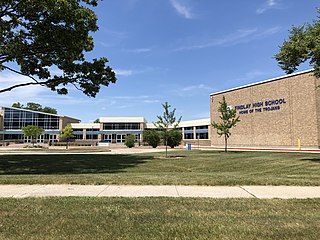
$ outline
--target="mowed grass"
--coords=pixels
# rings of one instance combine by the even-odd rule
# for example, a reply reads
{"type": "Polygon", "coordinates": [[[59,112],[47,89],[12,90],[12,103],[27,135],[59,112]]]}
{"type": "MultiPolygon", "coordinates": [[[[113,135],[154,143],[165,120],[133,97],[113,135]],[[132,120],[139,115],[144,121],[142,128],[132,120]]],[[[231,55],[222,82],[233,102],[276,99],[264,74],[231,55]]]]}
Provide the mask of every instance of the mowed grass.
{"type": "Polygon", "coordinates": [[[313,239],[318,240],[320,236],[320,199],[298,200],[221,199],[185,199],[163,198],[40,198],[30,199],[0,199],[0,239],[131,239],[247,239],[313,239]]]}
{"type": "Polygon", "coordinates": [[[196,151],[188,152],[184,150],[170,152],[170,156],[177,156],[181,158],[163,158],[164,153],[121,155],[110,155],[92,154],[78,155],[74,154],[68,155],[0,155],[0,184],[121,184],[184,185],[306,185],[320,186],[320,154],[296,153],[245,152],[234,152],[196,151]]]}

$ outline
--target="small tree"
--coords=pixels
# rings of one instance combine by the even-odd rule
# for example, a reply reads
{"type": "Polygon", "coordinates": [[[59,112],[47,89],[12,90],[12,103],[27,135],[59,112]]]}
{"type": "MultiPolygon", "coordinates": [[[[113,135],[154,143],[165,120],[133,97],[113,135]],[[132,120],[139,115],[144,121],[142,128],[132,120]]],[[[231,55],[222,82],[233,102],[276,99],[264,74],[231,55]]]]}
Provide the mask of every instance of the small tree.
{"type": "Polygon", "coordinates": [[[43,132],[45,130],[37,126],[32,125],[28,125],[28,126],[22,128],[22,130],[24,134],[25,137],[31,137],[31,141],[34,148],[34,143],[36,138],[39,137],[43,132]]]}
{"type": "Polygon", "coordinates": [[[169,127],[172,127],[172,129],[176,129],[180,122],[182,117],[180,116],[181,117],[177,120],[176,121],[175,113],[176,109],[175,108],[171,111],[169,110],[171,106],[171,105],[168,104],[168,102],[164,102],[166,103],[162,104],[164,111],[162,116],[157,116],[158,120],[154,125],[163,132],[163,138],[166,149],[166,159],[167,157],[168,136],[168,132],[170,131],[169,127]]]}
{"type": "Polygon", "coordinates": [[[167,142],[168,146],[171,146],[169,147],[173,148],[180,145],[182,139],[182,135],[181,131],[175,129],[168,132],[168,138],[167,142]]]}
{"type": "Polygon", "coordinates": [[[69,144],[70,140],[74,138],[75,136],[73,132],[72,126],[68,125],[62,129],[62,134],[60,134],[59,138],[64,141],[66,142],[66,149],[68,149],[69,144]]]}
{"type": "Polygon", "coordinates": [[[135,139],[135,135],[129,134],[131,135],[127,135],[125,139],[125,145],[129,148],[130,148],[134,147],[135,139]]]}
{"type": "Polygon", "coordinates": [[[156,130],[145,130],[143,136],[144,136],[144,140],[149,144],[147,145],[153,146],[151,147],[156,148],[160,143],[160,133],[156,130]]]}
{"type": "Polygon", "coordinates": [[[95,119],[93,123],[100,123],[100,119],[98,117],[96,120],[95,119]]]}
{"type": "Polygon", "coordinates": [[[217,128],[217,133],[220,137],[224,134],[225,146],[225,152],[227,152],[227,141],[231,134],[230,131],[231,128],[236,126],[236,124],[240,121],[239,116],[236,116],[236,109],[231,109],[231,108],[227,106],[227,103],[225,98],[223,95],[222,102],[219,102],[220,106],[218,110],[221,113],[220,118],[222,120],[219,124],[213,121],[212,125],[216,130],[217,128]]]}

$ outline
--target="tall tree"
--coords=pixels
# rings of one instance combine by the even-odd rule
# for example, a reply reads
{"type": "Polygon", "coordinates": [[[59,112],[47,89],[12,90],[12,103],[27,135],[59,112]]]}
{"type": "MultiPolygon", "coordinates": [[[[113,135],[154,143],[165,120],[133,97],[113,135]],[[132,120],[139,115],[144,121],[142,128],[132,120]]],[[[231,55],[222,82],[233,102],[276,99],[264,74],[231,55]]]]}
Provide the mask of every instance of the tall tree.
{"type": "Polygon", "coordinates": [[[230,129],[231,131],[231,128],[235,127],[238,122],[240,121],[239,116],[236,116],[236,109],[231,109],[233,108],[228,107],[225,97],[223,95],[222,101],[218,103],[221,105],[219,106],[218,110],[220,113],[220,119],[221,119],[220,123],[215,122],[213,121],[212,125],[216,130],[217,128],[217,134],[220,136],[224,136],[225,146],[225,152],[227,152],[227,146],[228,138],[229,138],[231,134],[230,129]]]}
{"type": "Polygon", "coordinates": [[[158,120],[158,121],[154,123],[155,126],[163,132],[163,138],[166,149],[166,159],[167,157],[167,152],[168,140],[169,134],[167,133],[171,130],[169,129],[176,129],[180,122],[182,118],[181,115],[177,121],[177,117],[176,119],[175,114],[176,109],[174,108],[171,112],[170,109],[171,105],[168,104],[168,102],[164,102],[166,103],[162,104],[164,111],[162,116],[157,116],[158,120]]]}
{"type": "MultiPolygon", "coordinates": [[[[298,66],[305,62],[309,60],[310,65],[314,68],[314,75],[319,78],[320,76],[320,57],[319,53],[320,49],[320,42],[319,38],[320,34],[320,20],[314,20],[312,24],[308,24],[308,23],[298,27],[294,26],[292,28],[289,32],[290,34],[288,40],[284,41],[280,49],[279,53],[275,55],[275,59],[277,60],[280,67],[288,74],[292,73],[297,70],[298,66]]],[[[318,9],[318,13],[320,13],[320,9],[318,9]]]]}
{"type": "Polygon", "coordinates": [[[93,50],[94,46],[93,38],[90,34],[98,30],[97,21],[97,15],[89,8],[97,6],[98,0],[0,0],[0,72],[5,70],[29,77],[30,81],[24,83],[12,85],[0,90],[0,93],[12,90],[16,88],[31,85],[37,85],[46,87],[60,94],[68,94],[67,85],[73,85],[74,87],[90,97],[95,97],[99,91],[101,86],[107,86],[111,83],[115,83],[116,79],[114,71],[107,65],[108,60],[104,57],[87,61],[85,57],[85,52],[89,52],[93,50]],[[16,67],[8,63],[15,62],[16,67]]]}
{"type": "Polygon", "coordinates": [[[48,107],[46,106],[44,107],[43,108],[41,104],[30,102],[27,103],[26,106],[25,106],[19,102],[12,104],[12,107],[24,109],[36,111],[42,112],[46,113],[57,114],[57,110],[54,108],[48,107]]]}
{"type": "Polygon", "coordinates": [[[32,145],[34,146],[35,141],[39,136],[43,134],[44,131],[45,130],[37,126],[32,125],[28,125],[28,126],[22,128],[22,132],[23,131],[25,137],[31,137],[32,145]]]}
{"type": "Polygon", "coordinates": [[[23,105],[19,102],[15,102],[17,103],[13,103],[12,106],[12,107],[17,108],[23,108],[23,105]]]}
{"type": "Polygon", "coordinates": [[[69,144],[70,140],[74,138],[75,136],[73,132],[72,126],[68,125],[62,129],[62,134],[60,134],[59,139],[61,139],[61,140],[66,142],[66,149],[68,149],[69,144]]]}
{"type": "Polygon", "coordinates": [[[45,106],[46,107],[43,107],[41,111],[45,113],[57,114],[57,110],[54,108],[49,107],[45,106]]]}
{"type": "Polygon", "coordinates": [[[36,111],[41,111],[42,109],[42,105],[38,103],[30,102],[28,102],[26,106],[25,105],[24,109],[36,111]]]}

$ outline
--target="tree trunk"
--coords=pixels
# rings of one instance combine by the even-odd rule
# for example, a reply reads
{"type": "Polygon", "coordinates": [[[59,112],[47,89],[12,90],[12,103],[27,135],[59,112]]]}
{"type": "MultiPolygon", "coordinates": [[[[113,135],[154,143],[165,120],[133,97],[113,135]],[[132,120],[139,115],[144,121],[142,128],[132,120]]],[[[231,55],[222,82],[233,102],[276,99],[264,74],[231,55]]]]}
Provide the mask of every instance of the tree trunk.
{"type": "Polygon", "coordinates": [[[68,141],[66,141],[66,149],[68,149],[68,141]]]}
{"type": "Polygon", "coordinates": [[[227,152],[227,136],[225,134],[225,152],[227,152]]]}
{"type": "Polygon", "coordinates": [[[165,139],[166,151],[166,159],[167,157],[167,138],[165,139]]]}

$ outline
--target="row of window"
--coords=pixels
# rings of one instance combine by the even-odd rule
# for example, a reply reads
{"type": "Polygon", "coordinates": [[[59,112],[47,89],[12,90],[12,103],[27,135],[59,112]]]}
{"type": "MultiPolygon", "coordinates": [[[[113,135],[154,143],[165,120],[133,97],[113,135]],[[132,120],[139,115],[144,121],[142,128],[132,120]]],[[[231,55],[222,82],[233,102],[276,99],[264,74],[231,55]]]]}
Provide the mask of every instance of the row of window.
{"type": "Polygon", "coordinates": [[[209,139],[208,134],[209,133],[196,133],[196,135],[195,137],[193,133],[185,133],[184,135],[184,139],[209,139]]]}
{"type": "Polygon", "coordinates": [[[59,129],[59,117],[40,113],[27,112],[27,111],[5,108],[4,113],[4,129],[7,130],[11,130],[20,129],[26,126],[31,125],[35,125],[44,129],[59,129]]]}
{"type": "Polygon", "coordinates": [[[140,128],[140,123],[103,123],[103,130],[139,130],[140,128]]]}

